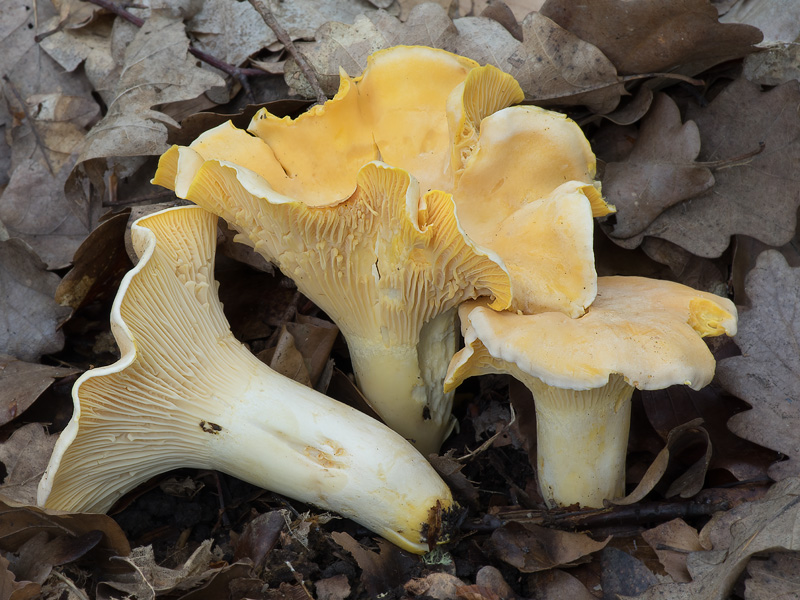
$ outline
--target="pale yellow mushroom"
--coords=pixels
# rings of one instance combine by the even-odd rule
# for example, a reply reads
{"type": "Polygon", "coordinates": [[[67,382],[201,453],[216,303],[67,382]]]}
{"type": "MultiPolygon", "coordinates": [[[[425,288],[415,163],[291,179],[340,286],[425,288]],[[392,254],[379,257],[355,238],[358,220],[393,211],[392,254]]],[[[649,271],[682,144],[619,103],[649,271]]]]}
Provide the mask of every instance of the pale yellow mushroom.
{"type": "Polygon", "coordinates": [[[524,383],[533,393],[537,420],[537,462],[540,490],[549,506],[578,504],[588,507],[603,507],[603,500],[624,496],[626,454],[630,416],[630,400],[633,389],[654,390],[682,384],[698,390],[712,381],[716,361],[701,337],[736,334],[736,309],[730,300],[671,282],[635,277],[600,277],[597,298],[581,318],[571,318],[559,312],[524,315],[494,311],[475,301],[464,304],[460,310],[466,346],[454,358],[449,369],[445,388],[452,389],[467,377],[488,373],[509,373],[524,383]]]}
{"type": "Polygon", "coordinates": [[[38,502],[43,507],[70,511],[105,512],[125,493],[159,473],[182,467],[220,470],[262,487],[349,517],[410,552],[425,553],[438,536],[437,525],[454,508],[450,491],[423,456],[403,438],[378,421],[269,369],[233,337],[219,301],[213,274],[217,217],[196,206],[166,210],[140,219],[132,227],[132,241],[140,262],[125,276],[112,309],[111,325],[122,355],[118,362],[86,372],[73,387],[74,415],[61,435],[39,487],[38,502]]]}

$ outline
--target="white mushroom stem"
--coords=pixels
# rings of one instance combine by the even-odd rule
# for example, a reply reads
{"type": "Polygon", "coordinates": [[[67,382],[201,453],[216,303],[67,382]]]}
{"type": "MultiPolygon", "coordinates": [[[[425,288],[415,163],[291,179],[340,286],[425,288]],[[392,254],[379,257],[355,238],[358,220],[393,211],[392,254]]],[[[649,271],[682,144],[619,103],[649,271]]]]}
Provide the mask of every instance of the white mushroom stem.
{"type": "Polygon", "coordinates": [[[577,503],[585,507],[603,507],[603,500],[623,497],[625,492],[625,468],[630,419],[632,388],[621,376],[611,376],[608,385],[590,390],[571,390],[548,386],[538,379],[528,376],[523,381],[534,395],[537,424],[537,463],[540,490],[548,507],[567,506],[577,503]]]}
{"type": "Polygon", "coordinates": [[[350,354],[359,387],[367,398],[382,398],[380,416],[405,438],[409,440],[424,454],[436,453],[442,440],[447,437],[455,424],[451,411],[454,392],[442,392],[444,378],[450,360],[457,348],[455,312],[454,307],[437,316],[422,327],[419,344],[390,346],[368,339],[348,338],[350,354]]]}
{"type": "Polygon", "coordinates": [[[125,276],[112,310],[112,328],[122,353],[118,363],[86,372],[73,387],[74,415],[59,439],[39,488],[38,503],[49,508],[72,511],[105,512],[124,494],[159,473],[181,467],[220,470],[254,484],[349,517],[411,552],[428,551],[427,538],[435,539],[442,514],[453,505],[449,489],[421,454],[401,436],[364,414],[270,370],[233,337],[217,296],[213,270],[216,217],[195,206],[167,210],[138,220],[132,227],[132,241],[141,261],[125,276]]]}

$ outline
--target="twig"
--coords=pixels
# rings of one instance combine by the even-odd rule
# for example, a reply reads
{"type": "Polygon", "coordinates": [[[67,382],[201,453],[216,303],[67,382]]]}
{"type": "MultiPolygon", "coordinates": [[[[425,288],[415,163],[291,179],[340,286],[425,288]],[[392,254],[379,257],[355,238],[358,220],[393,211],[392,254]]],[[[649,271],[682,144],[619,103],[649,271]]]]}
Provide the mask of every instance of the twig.
{"type": "Polygon", "coordinates": [[[596,528],[605,526],[667,521],[677,518],[685,518],[709,515],[719,511],[729,510],[730,506],[729,502],[709,503],[678,501],[676,502],[655,502],[624,506],[615,506],[607,508],[566,511],[540,510],[510,510],[493,515],[486,515],[481,522],[464,523],[464,529],[478,531],[492,531],[509,522],[529,523],[567,530],[596,528]]]}
{"type": "Polygon", "coordinates": [[[277,20],[271,10],[263,0],[249,0],[250,3],[261,16],[265,22],[275,34],[277,38],[284,46],[297,63],[298,67],[310,85],[316,96],[318,104],[322,104],[327,100],[327,96],[323,91],[315,74],[303,55],[299,52],[289,36],[277,20]]]}
{"type": "MultiPolygon", "coordinates": [[[[213,67],[216,68],[237,79],[247,94],[253,99],[253,95],[247,77],[254,76],[262,76],[266,74],[262,69],[241,68],[222,61],[196,48],[190,43],[189,48],[189,52],[199,59],[213,67]]],[[[122,7],[110,0],[83,0],[101,7],[128,21],[138,27],[143,27],[145,20],[134,15],[122,7]]]]}
{"type": "Polygon", "coordinates": [[[5,73],[2,78],[20,105],[23,112],[30,126],[35,139],[36,143],[42,154],[45,162],[51,175],[55,177],[55,172],[46,152],[45,146],[40,136],[34,120],[31,116],[28,110],[27,104],[17,89],[5,73]]]}

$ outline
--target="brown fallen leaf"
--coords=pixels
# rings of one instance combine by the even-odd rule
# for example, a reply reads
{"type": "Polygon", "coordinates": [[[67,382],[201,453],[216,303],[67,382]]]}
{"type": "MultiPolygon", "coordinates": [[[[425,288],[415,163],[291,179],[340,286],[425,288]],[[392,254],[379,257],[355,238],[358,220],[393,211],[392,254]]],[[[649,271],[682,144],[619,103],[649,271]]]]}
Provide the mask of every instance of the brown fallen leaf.
{"type": "Polygon", "coordinates": [[[686,566],[688,552],[701,551],[705,549],[700,542],[699,535],[696,529],[690,526],[683,519],[674,519],[642,532],[642,536],[656,553],[660,562],[668,574],[677,582],[691,582],[691,577],[686,566]]]}
{"type": "Polygon", "coordinates": [[[595,600],[596,598],[579,579],[565,571],[558,569],[547,570],[529,575],[528,582],[528,588],[537,591],[536,600],[562,600],[566,599],[575,600],[595,600]]]}
{"type": "Polygon", "coordinates": [[[57,352],[63,347],[64,339],[58,327],[71,312],[69,308],[57,305],[53,298],[59,279],[57,275],[47,272],[43,263],[24,241],[11,239],[6,241],[0,241],[0,289],[4,291],[0,296],[0,353],[14,356],[22,360],[35,361],[43,354],[57,352]]]}
{"type": "Polygon", "coordinates": [[[600,555],[601,569],[601,581],[604,598],[618,598],[624,595],[630,595],[642,592],[659,582],[654,573],[649,570],[642,561],[621,549],[609,546],[603,549],[600,555]]]}
{"type": "Polygon", "coordinates": [[[383,539],[378,540],[379,553],[374,552],[364,547],[348,534],[343,532],[334,532],[330,535],[334,541],[352,555],[362,570],[361,580],[370,597],[377,597],[382,594],[406,583],[409,579],[409,573],[416,564],[418,559],[383,539]]]}
{"type": "Polygon", "coordinates": [[[411,579],[402,586],[405,591],[413,596],[421,596],[433,598],[437,600],[449,600],[457,597],[459,589],[465,586],[464,582],[455,576],[448,573],[437,573],[428,573],[425,577],[411,579]]]}
{"type": "Polygon", "coordinates": [[[62,534],[51,539],[49,534],[43,530],[25,542],[10,558],[10,568],[17,578],[32,581],[41,585],[45,582],[54,567],[78,560],[98,545],[103,538],[103,534],[98,530],[94,530],[79,536],[75,536],[62,534]]]}
{"type": "Polygon", "coordinates": [[[769,469],[769,476],[777,480],[800,474],[800,439],[797,434],[800,423],[800,399],[797,382],[800,377],[800,355],[797,350],[800,337],[800,321],[797,317],[797,308],[800,303],[800,268],[790,268],[781,254],[773,249],[760,254],[755,267],[746,277],[745,288],[753,306],[741,312],[738,335],[734,338],[743,355],[719,361],[717,372],[721,383],[730,392],[751,404],[752,408],[733,417],[727,424],[736,435],[781,452],[789,458],[785,461],[776,463],[769,469]]]}
{"type": "Polygon", "coordinates": [[[561,531],[527,523],[509,522],[496,530],[491,535],[490,546],[497,557],[524,573],[531,573],[563,566],[573,565],[587,560],[587,556],[604,548],[611,538],[601,541],[595,541],[585,534],[561,531]]]}
{"type": "MultiPolygon", "coordinates": [[[[696,552],[689,555],[687,563],[694,580],[689,583],[668,583],[656,585],[636,597],[636,600],[727,600],[734,585],[754,554],[782,549],[795,551],[800,550],[800,540],[795,533],[800,525],[800,478],[788,478],[774,485],[762,500],[746,503],[729,512],[735,513],[736,519],[730,527],[730,545],[726,548],[715,547],[710,551],[696,552]]],[[[622,596],[621,600],[633,600],[631,596],[622,596]]],[[[706,527],[714,526],[713,520],[706,527]]]]}
{"type": "Polygon", "coordinates": [[[158,595],[177,590],[185,590],[197,587],[208,580],[220,569],[211,565],[214,558],[211,548],[213,542],[209,539],[203,542],[178,569],[170,569],[158,565],[155,559],[152,546],[146,546],[133,549],[129,556],[115,558],[119,562],[129,565],[134,568],[119,574],[103,583],[103,589],[113,588],[140,600],[152,600],[158,595]]]}
{"type": "Polygon", "coordinates": [[[0,354],[0,426],[10,422],[23,412],[52,384],[55,379],[77,374],[79,369],[57,367],[21,361],[11,356],[0,354]]]}
{"type": "Polygon", "coordinates": [[[694,445],[699,441],[704,443],[705,449],[704,455],[671,483],[665,494],[667,498],[678,495],[683,498],[688,498],[698,493],[703,487],[708,466],[711,457],[712,449],[708,434],[704,428],[700,426],[702,419],[697,419],[673,428],[667,436],[666,446],[662,449],[648,469],[635,489],[622,499],[613,500],[613,504],[628,505],[641,501],[658,483],[667,471],[671,454],[679,454],[682,450],[694,445]]]}
{"type": "Polygon", "coordinates": [[[102,540],[86,555],[96,567],[107,571],[114,569],[114,565],[108,561],[113,556],[127,556],[130,552],[130,546],[124,533],[113,518],[100,514],[73,514],[27,506],[0,497],[0,549],[9,552],[15,552],[29,540],[42,532],[47,533],[51,538],[65,535],[76,539],[99,530],[102,534],[102,540]]]}
{"type": "Polygon", "coordinates": [[[317,600],[344,600],[351,595],[351,587],[348,581],[347,576],[343,574],[341,574],[319,580],[315,584],[315,591],[317,600]]]}
{"type": "Polygon", "coordinates": [[[605,200],[616,207],[615,222],[610,228],[610,235],[614,238],[629,238],[641,232],[662,212],[673,205],[706,191],[715,184],[710,168],[694,163],[700,151],[700,134],[694,122],[689,121],[682,123],[678,107],[670,97],[663,93],[657,95],[639,130],[639,136],[631,152],[625,161],[607,163],[602,181],[605,200]]]}
{"type": "Polygon", "coordinates": [[[105,84],[108,109],[103,119],[89,131],[75,168],[66,184],[67,196],[85,202],[86,186],[92,184],[92,200],[98,204],[107,193],[107,183],[113,174],[112,179],[130,176],[142,165],[145,157],[160,154],[166,150],[168,133],[166,124],[179,125],[162,111],[165,105],[194,99],[212,88],[224,85],[224,81],[219,75],[197,66],[197,60],[188,54],[189,43],[181,18],[170,16],[161,12],[153,12],[129,42],[116,70],[109,70],[105,84]]]}
{"type": "Polygon", "coordinates": [[[800,4],[792,0],[750,0],[746,2],[737,2],[719,18],[722,23],[744,23],[758,28],[762,31],[764,38],[760,46],[766,46],[778,42],[793,43],[800,34],[800,4]]]}
{"type": "Polygon", "coordinates": [[[0,555],[0,597],[3,600],[27,600],[36,598],[41,590],[41,585],[30,581],[17,581],[14,574],[9,569],[9,561],[4,557],[0,555]]]}
{"type": "Polygon", "coordinates": [[[38,484],[48,464],[50,456],[58,436],[57,434],[47,434],[40,423],[29,423],[15,431],[8,440],[0,445],[0,460],[5,466],[7,475],[0,486],[0,493],[4,497],[23,504],[35,505],[38,484]]]}
{"type": "Polygon", "coordinates": [[[234,560],[240,561],[246,558],[250,560],[254,566],[260,567],[268,554],[279,540],[280,534],[287,523],[281,511],[271,511],[260,515],[247,524],[239,537],[234,550],[234,560]]]}
{"type": "Polygon", "coordinates": [[[125,249],[124,236],[130,211],[126,210],[103,221],[83,242],[77,250],[72,260],[74,266],[62,279],[56,291],[55,300],[63,306],[68,306],[75,311],[91,301],[103,297],[112,297],[123,276],[132,266],[125,249]]]}
{"type": "Polygon", "coordinates": [[[718,22],[716,7],[707,0],[665,0],[633,2],[622,0],[598,0],[588,3],[575,3],[568,0],[547,0],[540,10],[541,14],[553,20],[582,39],[597,46],[612,62],[622,74],[638,74],[669,71],[679,67],[686,74],[694,74],[721,62],[741,57],[755,50],[754,45],[761,41],[762,35],[756,27],[735,24],[725,25],[718,22]]]}
{"type": "Polygon", "coordinates": [[[748,577],[745,581],[745,600],[759,600],[769,598],[777,600],[793,600],[800,596],[800,552],[774,552],[767,558],[754,557],[749,562],[747,568],[748,577]]]}
{"type": "Polygon", "coordinates": [[[716,386],[710,386],[698,391],[692,390],[686,386],[673,386],[667,389],[642,392],[642,402],[647,418],[662,439],[666,441],[669,431],[681,424],[700,418],[714,449],[708,469],[725,469],[740,481],[762,479],[766,477],[769,466],[779,458],[776,453],[732,433],[727,426],[728,420],[735,414],[744,410],[744,402],[724,393],[716,386]]]}
{"type": "Polygon", "coordinates": [[[702,144],[699,160],[714,163],[715,184],[712,189],[665,211],[641,234],[617,242],[628,248],[638,245],[644,235],[658,237],[672,242],[697,255],[710,258],[720,256],[729,244],[731,234],[739,233],[753,237],[773,246],[781,246],[794,236],[796,220],[795,214],[800,202],[800,175],[794,166],[800,155],[800,123],[796,109],[800,99],[800,82],[793,81],[762,93],[758,86],[740,78],[729,85],[705,108],[689,105],[685,118],[695,121],[700,131],[702,144]]]}

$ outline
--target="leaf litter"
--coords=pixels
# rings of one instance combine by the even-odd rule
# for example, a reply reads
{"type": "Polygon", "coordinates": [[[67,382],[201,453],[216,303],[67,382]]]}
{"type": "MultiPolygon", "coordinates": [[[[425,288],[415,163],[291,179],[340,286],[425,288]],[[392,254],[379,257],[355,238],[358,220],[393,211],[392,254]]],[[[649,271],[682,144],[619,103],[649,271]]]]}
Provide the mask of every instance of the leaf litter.
{"type": "MultiPolygon", "coordinates": [[[[717,346],[719,381],[737,402],[717,388],[668,394],[668,404],[637,392],[629,459],[628,492],[642,482],[633,504],[586,511],[543,512],[535,480],[535,428],[526,399],[503,376],[468,382],[460,389],[459,428],[433,462],[468,509],[458,540],[419,559],[357,527],[220,474],[184,470],[159,477],[121,501],[111,515],[56,514],[33,507],[35,489],[64,418],[59,412],[67,399],[49,385],[116,358],[106,320],[117,285],[130,264],[124,245],[128,211],[171,199],[149,185],[154,158],[180,134],[183,118],[217,123],[253,102],[286,94],[312,95],[292,57],[247,3],[219,0],[129,7],[141,28],[92,3],[11,1],[0,9],[0,71],[2,81],[0,171],[0,400],[3,415],[0,529],[0,575],[4,597],[115,597],[258,598],[454,597],[467,599],[632,597],[649,598],[777,597],[795,592],[798,550],[790,533],[795,528],[799,446],[793,420],[797,348],[791,310],[799,303],[794,270],[765,248],[795,240],[800,93],[791,57],[796,36],[790,10],[748,14],[743,2],[715,6],[705,0],[673,0],[656,4],[603,0],[582,11],[565,1],[499,3],[336,0],[269,4],[330,95],[337,91],[339,67],[357,75],[371,52],[395,44],[429,44],[496,65],[521,81],[528,102],[565,110],[596,143],[606,197],[620,209],[602,228],[620,248],[598,244],[597,268],[651,275],[662,261],[664,275],[725,295],[733,267],[731,239],[746,287],[732,286],[743,309],[738,344],[717,346]],[[189,55],[190,45],[224,63],[214,68],[189,55]],[[762,37],[757,27],[764,29],[769,53],[752,54],[762,37]],[[503,409],[511,395],[518,417],[503,409]]],[[[239,249],[219,258],[220,289],[234,333],[267,363],[344,401],[366,406],[350,375],[349,357],[334,326],[282,276],[239,249]]]]}

